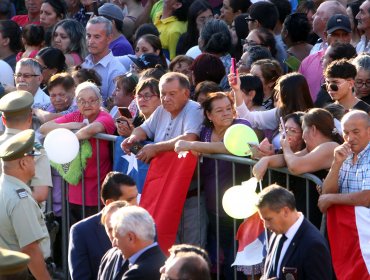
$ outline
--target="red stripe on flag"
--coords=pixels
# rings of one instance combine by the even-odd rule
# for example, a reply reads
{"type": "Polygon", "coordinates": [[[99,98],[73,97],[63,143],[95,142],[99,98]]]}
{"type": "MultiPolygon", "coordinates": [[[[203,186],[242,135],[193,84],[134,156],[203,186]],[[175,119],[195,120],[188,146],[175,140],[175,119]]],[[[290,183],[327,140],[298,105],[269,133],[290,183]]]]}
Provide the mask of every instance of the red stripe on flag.
{"type": "Polygon", "coordinates": [[[175,243],[177,231],[188,189],[197,163],[197,159],[192,153],[188,153],[186,157],[179,159],[177,153],[173,152],[164,152],[155,157],[151,162],[144,185],[143,192],[141,197],[140,206],[146,209],[152,216],[155,222],[156,226],[159,245],[166,255],[170,247],[175,243]]]}
{"type": "Polygon", "coordinates": [[[340,280],[369,280],[370,276],[367,269],[361,252],[358,233],[356,223],[355,210],[354,206],[334,205],[327,210],[327,227],[330,246],[333,264],[337,279],[340,280]]]}
{"type": "Polygon", "coordinates": [[[245,247],[256,240],[264,231],[264,226],[262,221],[257,211],[255,214],[248,218],[240,225],[236,235],[236,239],[239,242],[238,251],[239,252],[243,251],[245,247]]]}

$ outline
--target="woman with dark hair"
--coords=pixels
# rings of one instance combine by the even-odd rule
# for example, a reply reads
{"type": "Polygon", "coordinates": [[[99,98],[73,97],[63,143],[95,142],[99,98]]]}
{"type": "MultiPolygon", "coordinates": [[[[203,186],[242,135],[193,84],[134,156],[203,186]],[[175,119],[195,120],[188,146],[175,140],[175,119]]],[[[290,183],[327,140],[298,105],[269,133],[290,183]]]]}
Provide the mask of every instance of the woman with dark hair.
{"type": "Polygon", "coordinates": [[[191,66],[192,74],[192,81],[194,86],[203,81],[212,81],[219,84],[225,75],[225,69],[223,64],[221,60],[217,56],[207,53],[203,53],[197,57],[194,61],[191,66]]]}
{"type": "Polygon", "coordinates": [[[154,54],[158,55],[161,59],[161,64],[166,70],[167,66],[167,63],[165,55],[164,55],[161,42],[158,36],[151,34],[145,34],[137,39],[134,50],[135,52],[136,57],[140,57],[143,54],[154,54]]]}
{"type": "Polygon", "coordinates": [[[71,72],[71,74],[75,82],[76,86],[83,82],[88,81],[92,82],[100,88],[102,84],[102,79],[98,73],[97,74],[96,70],[92,69],[81,68],[81,66],[76,66],[71,72]]]}
{"type": "Polygon", "coordinates": [[[53,29],[52,34],[52,40],[51,45],[56,48],[60,49],[64,54],[66,58],[66,62],[68,66],[75,66],[80,65],[83,61],[87,54],[87,49],[85,36],[85,29],[82,24],[75,20],[71,19],[66,19],[56,23],[53,29]]]}
{"type": "MultiPolygon", "coordinates": [[[[320,178],[325,178],[334,158],[334,149],[344,141],[335,127],[333,116],[327,110],[319,108],[313,108],[304,114],[302,121],[302,137],[306,145],[306,147],[298,151],[293,150],[289,138],[298,131],[293,132],[290,126],[286,127],[286,137],[281,139],[281,143],[283,154],[263,157],[257,162],[253,169],[254,176],[258,179],[262,179],[267,169],[273,167],[277,168],[286,166],[292,174],[313,173],[320,178]]],[[[321,222],[321,213],[317,206],[319,193],[314,189],[309,192],[310,221],[319,229],[321,222]]],[[[302,196],[305,192],[303,188],[295,187],[295,194],[302,196]]],[[[299,187],[305,184],[291,184],[299,187]]],[[[301,206],[301,203],[296,204],[301,206]]]]}
{"type": "Polygon", "coordinates": [[[261,59],[253,63],[249,73],[258,77],[259,77],[262,82],[263,86],[263,90],[264,94],[262,106],[268,110],[274,108],[273,95],[274,88],[276,82],[283,72],[278,61],[271,59],[261,59]]]}
{"type": "Polygon", "coordinates": [[[120,136],[128,137],[132,132],[134,128],[140,126],[144,121],[150,117],[157,107],[161,105],[159,87],[159,83],[157,79],[151,78],[147,78],[147,79],[139,81],[134,90],[135,94],[135,104],[137,104],[138,112],[134,115],[132,119],[127,118],[123,116],[118,117],[116,120],[117,131],[120,136]]]}
{"type": "Polygon", "coordinates": [[[201,104],[207,99],[208,94],[213,92],[217,92],[221,91],[221,90],[220,86],[216,83],[211,81],[205,81],[198,83],[194,91],[194,100],[201,104]]]}
{"type": "MultiPolygon", "coordinates": [[[[209,252],[216,252],[216,221],[219,220],[220,246],[223,251],[224,261],[220,271],[226,279],[233,279],[234,271],[231,267],[231,264],[234,260],[234,252],[233,248],[234,236],[234,220],[225,213],[221,206],[218,213],[216,205],[221,205],[222,196],[226,189],[233,185],[233,165],[229,162],[221,160],[217,160],[218,168],[218,189],[216,189],[215,159],[204,158],[200,166],[201,177],[206,199],[206,204],[209,220],[209,225],[207,247],[209,252]],[[219,193],[218,200],[216,198],[216,191],[219,193]]],[[[188,151],[207,154],[214,153],[229,154],[223,142],[225,133],[228,128],[234,124],[239,124],[249,126],[248,121],[241,119],[237,119],[232,99],[226,93],[220,92],[209,93],[206,99],[202,104],[204,111],[204,126],[201,131],[200,136],[200,141],[189,141],[179,140],[175,145],[175,152],[188,151]]],[[[239,183],[244,180],[249,176],[245,170],[245,166],[235,164],[235,174],[236,182],[239,183]]],[[[214,256],[210,258],[215,262],[221,262],[214,256]]]]}
{"type": "Polygon", "coordinates": [[[207,20],[213,18],[213,13],[212,8],[208,1],[204,0],[195,0],[190,6],[188,12],[187,23],[188,23],[187,27],[187,31],[181,35],[177,44],[176,51],[176,55],[184,54],[192,47],[198,45],[198,39],[200,31],[207,20]]]}
{"type": "Polygon", "coordinates": [[[22,47],[21,34],[21,30],[17,23],[11,20],[0,20],[0,35],[2,38],[2,43],[0,51],[0,59],[3,60],[10,65],[14,72],[15,71],[16,61],[16,57],[17,53],[21,51],[23,46],[22,47]]]}
{"type": "Polygon", "coordinates": [[[298,71],[299,66],[301,61],[310,54],[312,47],[313,46],[307,43],[308,36],[311,31],[311,26],[307,18],[307,15],[303,13],[293,13],[295,14],[288,15],[283,23],[283,27],[281,33],[282,39],[288,48],[287,51],[288,55],[289,55],[285,62],[292,71],[298,71]]]}
{"type": "Polygon", "coordinates": [[[34,58],[37,54],[43,44],[44,40],[44,30],[41,26],[33,24],[25,25],[22,29],[22,40],[24,47],[24,52],[19,52],[17,55],[17,61],[18,61],[22,58],[34,58]]]}
{"type": "Polygon", "coordinates": [[[135,116],[137,109],[136,104],[131,104],[134,99],[134,91],[136,86],[138,82],[138,78],[133,74],[129,73],[129,74],[120,75],[115,78],[116,87],[110,98],[111,102],[113,106],[110,111],[113,118],[120,116],[118,109],[118,107],[127,107],[131,109],[130,107],[134,107],[134,111],[130,110],[131,114],[135,116]]]}
{"type": "Polygon", "coordinates": [[[51,35],[54,26],[57,22],[66,18],[67,12],[67,6],[64,0],[43,0],[40,11],[40,23],[43,27],[45,31],[45,45],[50,47],[52,38],[51,35]]]}
{"type": "Polygon", "coordinates": [[[276,58],[277,51],[276,46],[276,41],[273,33],[267,29],[262,27],[260,28],[255,29],[251,30],[245,40],[242,41],[244,50],[245,48],[252,46],[263,46],[267,47],[270,51],[271,55],[276,58]]]}
{"type": "Polygon", "coordinates": [[[42,83],[46,86],[51,76],[57,73],[65,72],[67,70],[67,66],[65,61],[65,57],[62,51],[58,49],[52,47],[48,47],[40,50],[37,54],[36,59],[39,63],[43,69],[42,74],[43,78],[42,83]]]}
{"type": "Polygon", "coordinates": [[[242,42],[248,35],[249,34],[248,25],[247,21],[245,19],[247,15],[248,14],[240,14],[234,18],[233,22],[232,22],[230,30],[232,38],[232,46],[231,55],[238,61],[241,57],[243,53],[243,46],[242,42]]]}
{"type": "MultiPolygon", "coordinates": [[[[321,0],[314,0],[316,1],[308,0],[302,0],[304,1],[300,1],[295,12],[298,13],[303,13],[307,15],[307,18],[312,29],[313,21],[313,15],[315,14],[318,7],[323,1],[321,0]]],[[[316,43],[319,38],[318,35],[314,33],[311,28],[311,31],[308,37],[308,43],[312,45],[316,43]]]]}
{"type": "Polygon", "coordinates": [[[264,96],[262,83],[259,77],[249,74],[245,75],[240,75],[240,87],[241,91],[245,94],[243,96],[244,102],[250,111],[261,111],[266,110],[262,105],[264,96]]]}
{"type": "MultiPolygon", "coordinates": [[[[307,82],[303,75],[296,73],[289,73],[279,78],[276,83],[274,96],[275,108],[265,111],[257,111],[251,112],[244,103],[243,94],[240,88],[240,81],[239,77],[236,84],[232,83],[235,78],[235,74],[229,74],[229,82],[231,85],[234,93],[238,116],[246,119],[250,122],[253,128],[257,128],[263,130],[270,130],[275,131],[278,129],[280,121],[280,117],[284,117],[289,114],[298,111],[304,111],[313,107],[313,103],[309,91],[307,82]]],[[[280,149],[280,134],[271,134],[273,149],[280,149]]]]}
{"type": "Polygon", "coordinates": [[[352,36],[351,40],[351,44],[354,46],[356,46],[360,40],[361,36],[361,33],[359,29],[358,28],[358,21],[356,18],[356,16],[359,12],[359,8],[364,1],[358,0],[360,1],[355,1],[351,3],[347,4],[347,8],[346,11],[351,23],[352,31],[351,36],[352,36]]]}

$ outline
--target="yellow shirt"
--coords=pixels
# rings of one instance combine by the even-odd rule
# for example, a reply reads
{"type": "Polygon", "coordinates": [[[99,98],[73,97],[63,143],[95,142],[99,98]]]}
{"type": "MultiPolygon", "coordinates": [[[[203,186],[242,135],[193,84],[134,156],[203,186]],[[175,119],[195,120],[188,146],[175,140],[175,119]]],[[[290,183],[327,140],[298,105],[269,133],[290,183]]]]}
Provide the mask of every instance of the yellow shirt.
{"type": "Polygon", "coordinates": [[[160,39],[162,46],[162,48],[167,58],[171,60],[176,56],[176,47],[180,36],[187,31],[187,22],[180,21],[174,16],[169,17],[165,19],[161,18],[163,12],[158,12],[155,16],[154,24],[157,28],[160,34],[160,39]]]}

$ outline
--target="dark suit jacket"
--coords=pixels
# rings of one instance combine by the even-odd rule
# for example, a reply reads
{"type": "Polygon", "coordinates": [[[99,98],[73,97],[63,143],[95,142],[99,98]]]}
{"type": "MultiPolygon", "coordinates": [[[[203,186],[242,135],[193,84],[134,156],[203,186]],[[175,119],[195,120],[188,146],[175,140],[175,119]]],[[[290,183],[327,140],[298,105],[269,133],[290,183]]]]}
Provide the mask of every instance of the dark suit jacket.
{"type": "Polygon", "coordinates": [[[101,213],[98,213],[75,224],[71,227],[70,234],[68,254],[68,262],[71,278],[77,280],[92,279],[96,280],[101,259],[104,255],[112,246],[103,226],[100,224],[101,213]]]}
{"type": "Polygon", "coordinates": [[[164,265],[166,258],[161,250],[158,245],[149,249],[139,256],[139,257],[129,270],[124,273],[122,280],[145,280],[160,280],[160,273],[159,271],[160,267],[164,265]]]}
{"type": "MultiPolygon", "coordinates": [[[[312,279],[313,280],[332,280],[332,266],[330,252],[326,241],[320,232],[308,220],[304,219],[301,225],[292,240],[282,260],[280,268],[280,279],[285,279],[285,278],[282,272],[283,267],[296,268],[297,270],[297,279],[302,280],[312,279]]],[[[272,234],[270,240],[269,251],[266,259],[264,273],[266,278],[271,265],[274,249],[277,242],[276,234],[272,234]]]]}
{"type": "Polygon", "coordinates": [[[123,257],[121,251],[116,247],[114,247],[109,250],[106,253],[103,257],[100,264],[98,275],[98,280],[119,280],[122,278],[124,271],[116,272],[116,268],[119,261],[122,259],[122,265],[124,262],[123,257]]]}

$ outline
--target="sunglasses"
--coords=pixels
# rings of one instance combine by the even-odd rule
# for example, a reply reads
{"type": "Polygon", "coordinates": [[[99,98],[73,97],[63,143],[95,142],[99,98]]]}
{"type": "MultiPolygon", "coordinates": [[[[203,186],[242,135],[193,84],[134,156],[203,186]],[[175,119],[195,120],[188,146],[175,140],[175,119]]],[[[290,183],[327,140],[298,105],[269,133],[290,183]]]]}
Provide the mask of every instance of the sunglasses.
{"type": "Polygon", "coordinates": [[[346,79],[345,81],[339,84],[331,83],[330,84],[327,80],[325,83],[326,89],[329,90],[329,89],[333,91],[338,91],[340,86],[344,84],[344,83],[348,81],[346,79]]]}

